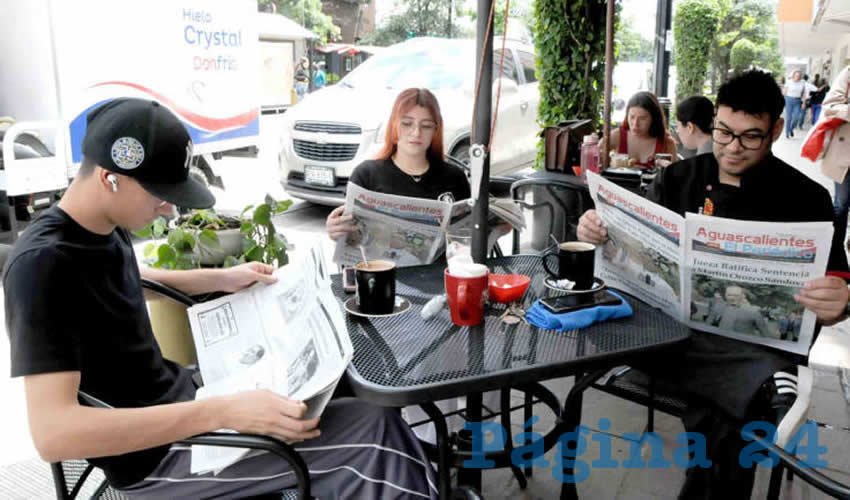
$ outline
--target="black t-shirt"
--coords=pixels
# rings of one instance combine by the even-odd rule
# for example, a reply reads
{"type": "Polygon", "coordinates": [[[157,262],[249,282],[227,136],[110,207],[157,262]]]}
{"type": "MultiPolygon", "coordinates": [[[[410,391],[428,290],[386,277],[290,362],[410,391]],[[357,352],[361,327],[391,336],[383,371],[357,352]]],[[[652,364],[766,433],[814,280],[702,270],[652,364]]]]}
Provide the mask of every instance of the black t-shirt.
{"type": "MultiPolygon", "coordinates": [[[[81,375],[80,390],[98,398],[115,407],[142,407],[193,399],[194,390],[189,371],[163,358],[152,332],[140,283],[140,276],[128,232],[119,228],[107,236],[88,232],[56,205],[32,224],[16,244],[9,257],[4,277],[6,323],[11,345],[11,376],[19,376],[66,371],[79,371],[81,375]]],[[[168,450],[167,445],[119,456],[94,458],[90,462],[103,469],[111,484],[117,487],[128,486],[141,480],[160,462],[168,450]]]]}
{"type": "Polygon", "coordinates": [[[356,167],[349,180],[366,189],[381,193],[420,198],[438,199],[446,193],[451,193],[455,201],[466,199],[471,196],[469,183],[462,169],[449,165],[443,161],[431,162],[429,168],[418,181],[398,168],[391,158],[384,160],[367,160],[356,167]]]}
{"type": "MultiPolygon", "coordinates": [[[[700,213],[707,205],[714,216],[746,220],[774,222],[795,222],[834,221],[832,204],[827,190],[792,167],[771,155],[744,173],[739,187],[719,183],[718,164],[713,154],[709,153],[678,162],[662,170],[650,186],[647,198],[681,215],[687,212],[700,213]]],[[[657,356],[649,356],[634,364],[642,369],[712,402],[735,418],[742,419],[753,396],[761,384],[777,371],[805,362],[805,358],[791,353],[695,330],[686,348],[678,355],[663,353],[657,356]]],[[[846,272],[847,262],[842,243],[834,238],[827,269],[846,272]]]]}
{"type": "Polygon", "coordinates": [[[830,88],[827,84],[823,89],[811,93],[809,101],[811,105],[822,105],[823,101],[830,88]]]}

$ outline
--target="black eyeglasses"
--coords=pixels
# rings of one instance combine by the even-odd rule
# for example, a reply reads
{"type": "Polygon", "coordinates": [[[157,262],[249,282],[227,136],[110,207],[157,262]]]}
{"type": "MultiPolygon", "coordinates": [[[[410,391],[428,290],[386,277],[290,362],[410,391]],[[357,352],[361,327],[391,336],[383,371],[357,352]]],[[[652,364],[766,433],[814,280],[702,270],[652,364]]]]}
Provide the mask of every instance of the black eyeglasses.
{"type": "Polygon", "coordinates": [[[712,130],[712,138],[713,142],[723,145],[727,145],[732,143],[737,138],[742,148],[749,150],[757,150],[761,148],[765,139],[767,138],[767,135],[759,134],[750,132],[746,132],[742,134],[736,134],[727,129],[714,127],[712,130]]]}

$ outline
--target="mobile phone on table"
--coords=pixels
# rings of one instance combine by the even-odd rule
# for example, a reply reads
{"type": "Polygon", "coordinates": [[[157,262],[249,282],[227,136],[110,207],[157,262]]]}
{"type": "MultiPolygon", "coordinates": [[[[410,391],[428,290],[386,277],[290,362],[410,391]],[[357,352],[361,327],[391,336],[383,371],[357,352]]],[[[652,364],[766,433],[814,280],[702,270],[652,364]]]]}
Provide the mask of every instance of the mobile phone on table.
{"type": "Polygon", "coordinates": [[[345,293],[354,293],[356,289],[356,282],[355,267],[344,267],[342,271],[343,285],[343,289],[345,293]]]}
{"type": "Polygon", "coordinates": [[[605,289],[594,293],[577,294],[552,297],[541,299],[541,304],[551,312],[556,314],[560,314],[597,306],[610,306],[622,304],[622,300],[605,289]]]}

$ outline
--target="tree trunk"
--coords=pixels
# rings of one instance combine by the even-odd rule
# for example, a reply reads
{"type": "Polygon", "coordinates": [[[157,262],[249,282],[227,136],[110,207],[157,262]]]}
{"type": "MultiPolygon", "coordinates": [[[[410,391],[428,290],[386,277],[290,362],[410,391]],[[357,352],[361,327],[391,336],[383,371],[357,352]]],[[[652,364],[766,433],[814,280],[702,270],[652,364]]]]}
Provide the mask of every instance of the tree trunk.
{"type": "Polygon", "coordinates": [[[721,84],[725,84],[728,79],[728,73],[730,65],[730,55],[726,55],[723,59],[720,66],[721,74],[721,84]]]}
{"type": "Polygon", "coordinates": [[[717,81],[717,69],[713,63],[711,66],[711,81],[710,85],[711,93],[712,95],[716,95],[717,81]]]}

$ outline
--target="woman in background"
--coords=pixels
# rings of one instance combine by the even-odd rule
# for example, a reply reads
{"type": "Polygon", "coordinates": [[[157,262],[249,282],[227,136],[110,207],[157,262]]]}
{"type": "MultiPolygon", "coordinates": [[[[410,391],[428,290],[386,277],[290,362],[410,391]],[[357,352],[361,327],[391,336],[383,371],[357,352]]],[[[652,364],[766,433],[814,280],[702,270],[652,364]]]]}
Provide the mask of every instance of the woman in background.
{"type": "Polygon", "coordinates": [[[692,96],[679,103],[676,110],[677,132],[682,145],[687,149],[696,152],[689,156],[712,153],[712,131],[714,115],[714,110],[712,102],[704,96],[692,96]]]}
{"type": "Polygon", "coordinates": [[[655,155],[661,153],[670,154],[675,160],[677,153],[676,144],[668,133],[666,123],[660,106],[655,96],[650,92],[643,91],[635,94],[628,102],[626,113],[626,119],[620,127],[619,133],[611,133],[611,149],[619,153],[629,154],[630,159],[629,164],[645,168],[654,166],[655,155]]]}

